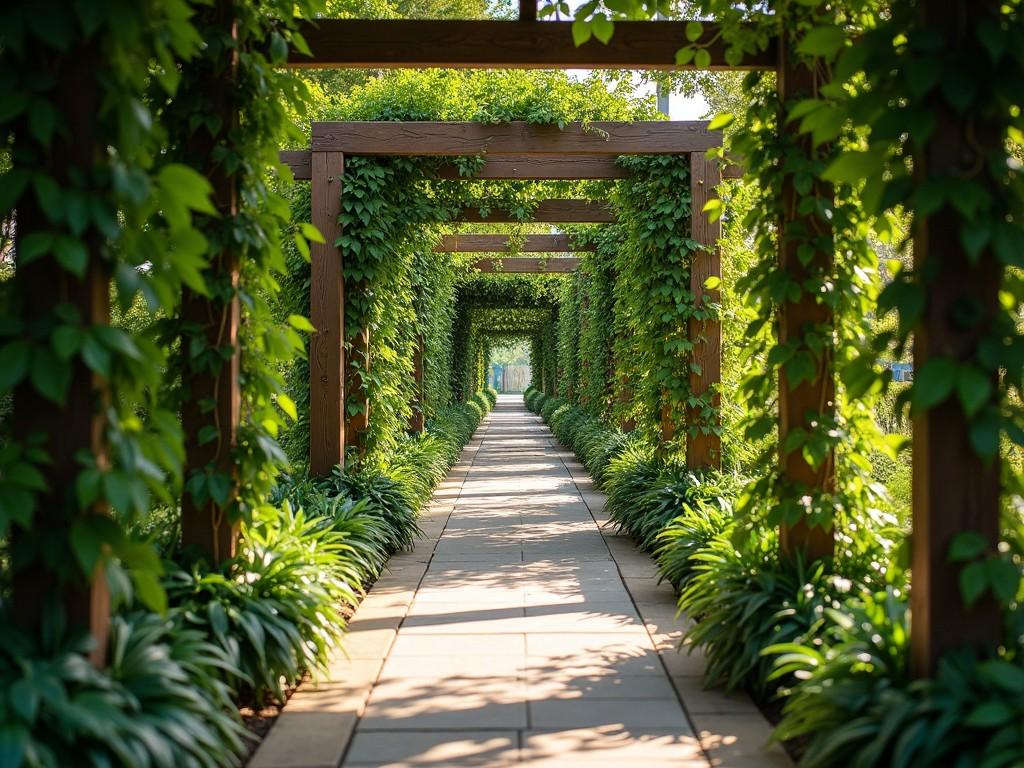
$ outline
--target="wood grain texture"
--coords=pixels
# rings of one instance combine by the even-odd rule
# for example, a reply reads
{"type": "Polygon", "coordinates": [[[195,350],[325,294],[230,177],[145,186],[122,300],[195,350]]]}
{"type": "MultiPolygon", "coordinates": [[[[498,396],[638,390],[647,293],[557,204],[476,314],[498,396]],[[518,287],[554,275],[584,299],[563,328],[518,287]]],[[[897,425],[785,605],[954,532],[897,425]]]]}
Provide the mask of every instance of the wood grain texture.
{"type": "Polygon", "coordinates": [[[473,267],[484,273],[570,273],[579,268],[581,261],[578,257],[562,257],[546,259],[523,257],[512,257],[501,259],[490,258],[477,260],[473,267]]]}
{"type": "MultiPolygon", "coordinates": [[[[235,456],[241,413],[241,345],[240,340],[241,306],[237,291],[228,301],[203,295],[186,288],[182,290],[181,316],[185,323],[201,329],[208,347],[229,355],[218,371],[192,371],[183,375],[181,420],[184,435],[186,488],[191,478],[214,473],[231,477],[231,491],[222,505],[209,498],[196,499],[186,490],[181,502],[181,542],[183,549],[201,557],[214,566],[235,556],[241,526],[232,514],[238,492],[239,474],[235,456]],[[216,430],[213,440],[203,435],[211,426],[216,430]]],[[[217,62],[202,72],[203,100],[218,118],[218,132],[193,132],[185,148],[187,164],[202,171],[211,183],[214,204],[220,216],[229,219],[239,213],[238,172],[229,169],[226,163],[216,160],[216,151],[239,123],[237,96],[238,51],[234,51],[227,62],[217,62]]],[[[241,248],[229,242],[211,256],[206,274],[215,283],[226,280],[236,287],[240,284],[241,248]]],[[[235,18],[232,0],[219,0],[200,10],[202,27],[209,25],[235,37],[235,18]]],[[[182,344],[183,370],[190,371],[191,350],[182,344]]]]}
{"type": "MultiPolygon", "coordinates": [[[[987,462],[977,455],[971,445],[971,422],[955,394],[925,411],[914,413],[913,428],[911,643],[912,672],[919,678],[933,675],[941,658],[950,651],[971,649],[987,656],[998,647],[1002,633],[1001,607],[989,592],[968,608],[962,601],[959,581],[962,564],[950,562],[948,556],[955,537],[966,530],[980,534],[987,543],[986,556],[996,556],[999,539],[1001,461],[998,454],[987,462]]],[[[973,361],[983,340],[1000,322],[999,292],[1004,269],[990,246],[971,257],[963,247],[962,222],[955,203],[948,201],[931,215],[915,217],[913,234],[914,268],[918,275],[932,275],[924,292],[924,307],[914,333],[914,367],[919,373],[933,358],[973,361]],[[970,307],[970,320],[965,320],[964,307],[970,307]]],[[[938,93],[929,97],[929,111],[935,126],[923,151],[915,155],[914,170],[918,184],[929,178],[975,178],[995,198],[1006,193],[988,174],[976,174],[986,159],[1003,150],[999,121],[975,111],[960,117],[938,93]]],[[[970,38],[963,35],[963,18],[970,18],[973,25],[998,23],[1000,3],[995,0],[924,4],[917,19],[944,41],[943,49],[952,57],[972,56],[970,38]]],[[[998,374],[988,374],[992,392],[998,392],[998,374]]]]}
{"type": "Polygon", "coordinates": [[[344,395],[344,278],[342,252],[336,244],[342,233],[339,221],[344,171],[344,155],[340,153],[317,152],[312,154],[312,222],[324,236],[326,244],[311,243],[311,284],[310,303],[311,321],[316,329],[311,338],[309,355],[310,371],[310,471],[314,476],[327,477],[335,466],[343,462],[345,442],[344,395]]]}
{"type": "MultiPolygon", "coordinates": [[[[606,201],[574,199],[550,199],[541,201],[525,221],[540,223],[613,223],[617,218],[606,201]]],[[[460,213],[457,221],[477,223],[514,223],[522,221],[510,211],[493,208],[482,215],[479,207],[466,207],[460,213]]]]}
{"type": "Polygon", "coordinates": [[[291,169],[294,178],[297,182],[302,180],[309,181],[312,177],[312,156],[310,150],[301,150],[297,151],[287,150],[283,150],[279,152],[279,160],[291,169]]]}
{"type": "MultiPolygon", "coordinates": [[[[808,463],[799,449],[786,453],[783,449],[787,437],[792,430],[808,430],[812,419],[833,417],[835,405],[834,361],[826,354],[819,362],[813,379],[790,385],[783,365],[778,376],[779,398],[779,456],[784,482],[793,487],[814,491],[831,492],[835,486],[835,455],[829,455],[817,470],[808,463]]],[[[792,175],[787,175],[782,184],[780,209],[784,212],[778,226],[779,267],[795,284],[802,285],[816,273],[831,274],[833,253],[814,244],[831,241],[830,225],[812,213],[803,215],[798,212],[800,201],[804,196],[796,189],[792,175]],[[810,246],[813,254],[805,265],[798,254],[804,245],[810,246]]],[[[831,309],[813,293],[802,292],[796,301],[782,300],[778,314],[778,344],[791,343],[807,332],[832,326],[834,321],[831,309]]],[[[794,525],[783,525],[780,529],[780,546],[787,555],[804,557],[805,562],[830,556],[834,549],[833,530],[800,522],[794,525]]],[[[777,86],[781,105],[808,97],[816,91],[815,76],[804,66],[780,53],[777,86]]],[[[819,181],[810,194],[823,199],[833,199],[834,193],[831,186],[819,181]]],[[[801,144],[801,152],[811,152],[809,135],[798,135],[795,140],[801,144]]],[[[796,133],[798,128],[791,122],[786,129],[796,133]]],[[[779,44],[780,52],[786,52],[785,40],[779,44]]]]}
{"type": "MultiPolygon", "coordinates": [[[[399,68],[612,68],[617,69],[696,70],[694,63],[676,66],[676,53],[686,42],[686,21],[616,22],[614,37],[605,45],[593,38],[579,47],[574,44],[570,22],[527,22],[484,20],[364,20],[320,19],[302,23],[300,30],[312,52],[312,57],[294,50],[290,53],[288,64],[294,67],[338,67],[380,69],[399,68]]],[[[776,64],[775,44],[770,40],[765,52],[745,56],[734,65],[728,64],[718,25],[705,21],[701,41],[711,56],[711,70],[773,69],[776,64]]]]}
{"type": "Polygon", "coordinates": [[[351,155],[402,156],[472,156],[485,153],[488,157],[513,156],[571,156],[575,155],[608,156],[654,154],[678,154],[707,150],[721,145],[722,137],[719,131],[709,131],[707,121],[647,121],[627,122],[595,121],[586,125],[572,122],[563,128],[520,121],[502,123],[408,121],[313,122],[311,147],[313,151],[341,151],[351,155]]]}
{"type": "Polygon", "coordinates": [[[523,22],[532,22],[537,20],[538,8],[538,0],[519,0],[519,20],[523,22]]]}
{"type": "MultiPolygon", "coordinates": [[[[721,258],[717,243],[721,235],[720,221],[712,222],[703,209],[708,201],[717,196],[715,190],[720,181],[718,163],[705,157],[703,153],[692,153],[690,157],[692,210],[691,223],[692,239],[702,245],[703,249],[695,253],[691,265],[691,287],[697,307],[720,301],[720,290],[704,288],[709,277],[721,280],[721,258]]],[[[691,317],[688,327],[689,339],[693,343],[692,362],[700,371],[690,370],[690,391],[695,395],[702,395],[713,390],[712,406],[719,410],[722,361],[722,329],[720,319],[699,320],[691,317]]],[[[687,465],[692,468],[721,467],[721,437],[717,434],[692,433],[688,435],[686,451],[687,465]]],[[[689,425],[705,422],[699,409],[690,409],[686,417],[689,425]]],[[[714,426],[720,426],[720,415],[714,426]]]]}
{"type": "MultiPolygon", "coordinates": [[[[510,252],[510,236],[505,234],[461,234],[444,236],[439,245],[435,248],[435,252],[459,253],[471,253],[476,252],[489,253],[510,252]]],[[[564,234],[534,234],[525,236],[516,246],[516,251],[529,253],[594,251],[597,247],[592,244],[574,244],[569,236],[564,234]]]]}

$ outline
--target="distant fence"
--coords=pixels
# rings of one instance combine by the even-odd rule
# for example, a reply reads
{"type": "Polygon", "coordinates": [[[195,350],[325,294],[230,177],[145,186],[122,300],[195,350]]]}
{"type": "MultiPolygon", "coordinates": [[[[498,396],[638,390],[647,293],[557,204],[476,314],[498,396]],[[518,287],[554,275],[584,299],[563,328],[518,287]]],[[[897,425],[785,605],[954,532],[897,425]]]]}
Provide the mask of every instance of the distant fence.
{"type": "Polygon", "coordinates": [[[523,392],[529,385],[531,377],[531,369],[529,365],[507,365],[493,364],[489,372],[489,384],[502,393],[514,393],[523,392]]]}

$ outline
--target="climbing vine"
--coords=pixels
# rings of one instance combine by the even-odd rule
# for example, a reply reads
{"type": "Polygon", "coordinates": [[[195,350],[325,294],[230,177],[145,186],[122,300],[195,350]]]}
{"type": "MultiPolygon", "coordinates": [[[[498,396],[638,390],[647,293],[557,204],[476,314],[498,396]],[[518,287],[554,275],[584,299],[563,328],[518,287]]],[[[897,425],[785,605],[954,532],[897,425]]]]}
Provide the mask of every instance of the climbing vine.
{"type": "MultiPolygon", "coordinates": [[[[0,145],[11,161],[0,181],[0,218],[7,220],[18,209],[17,270],[4,286],[0,352],[0,390],[14,390],[22,409],[55,415],[51,422],[14,423],[0,450],[0,537],[12,532],[19,545],[12,550],[15,578],[31,569],[54,582],[49,600],[59,600],[61,590],[88,582],[107,552],[129,567],[139,597],[155,608],[164,604],[156,579],[160,564],[149,548],[130,541],[117,521],[85,512],[109,509],[119,522],[144,518],[154,500],[171,503],[181,469],[181,433],[174,417],[158,399],[166,364],[166,350],[145,335],[134,335],[108,324],[105,288],[112,278],[116,303],[125,311],[142,295],[148,316],[173,312],[183,284],[202,292],[205,238],[193,222],[193,213],[211,213],[208,182],[185,165],[153,163],[167,139],[146,96],[150,86],[165,100],[177,93],[182,63],[194,59],[201,43],[185,1],[115,4],[100,2],[55,2],[44,15],[36,2],[7,3],[0,12],[3,55],[0,59],[0,145]],[[80,456],[77,470],[50,467],[63,439],[72,383],[91,377],[94,397],[75,399],[77,424],[94,408],[106,450],[80,456]],[[82,286],[98,288],[87,299],[82,286]]],[[[113,560],[107,566],[112,579],[121,566],[113,560]]]]}

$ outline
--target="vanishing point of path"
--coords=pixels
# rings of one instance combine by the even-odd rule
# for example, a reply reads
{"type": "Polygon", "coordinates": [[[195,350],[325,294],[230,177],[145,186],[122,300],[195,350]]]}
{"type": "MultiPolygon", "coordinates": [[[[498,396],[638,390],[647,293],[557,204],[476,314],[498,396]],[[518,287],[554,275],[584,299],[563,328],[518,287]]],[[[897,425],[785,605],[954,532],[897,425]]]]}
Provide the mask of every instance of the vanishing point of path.
{"type": "Polygon", "coordinates": [[[603,498],[572,454],[559,445],[543,422],[525,409],[520,395],[505,395],[483,423],[421,520],[425,535],[413,552],[397,556],[356,612],[344,645],[325,679],[299,688],[250,764],[254,768],[323,768],[381,766],[675,766],[679,768],[789,766],[778,746],[764,750],[771,728],[747,697],[702,690],[702,658],[677,650],[685,619],[677,619],[671,588],[659,584],[653,561],[605,524],[603,498]]]}

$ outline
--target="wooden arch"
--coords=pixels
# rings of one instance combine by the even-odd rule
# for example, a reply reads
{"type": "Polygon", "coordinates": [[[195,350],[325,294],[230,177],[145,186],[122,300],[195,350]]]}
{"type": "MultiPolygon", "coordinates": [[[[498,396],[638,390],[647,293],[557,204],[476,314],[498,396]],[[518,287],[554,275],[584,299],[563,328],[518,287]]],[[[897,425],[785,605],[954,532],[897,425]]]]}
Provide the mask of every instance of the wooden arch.
{"type": "MultiPolygon", "coordinates": [[[[313,122],[310,152],[281,152],[281,157],[298,179],[309,177],[312,182],[312,218],[327,242],[311,246],[311,320],[316,329],[310,344],[310,472],[325,476],[344,459],[346,444],[361,445],[360,437],[368,425],[369,404],[364,395],[360,414],[345,419],[346,387],[361,386],[351,366],[346,365],[344,346],[344,310],[345,296],[343,254],[338,247],[345,155],[451,157],[485,155],[486,165],[506,161],[502,172],[518,179],[547,179],[556,165],[561,178],[624,178],[626,173],[615,160],[621,155],[684,154],[690,156],[693,239],[705,247],[695,255],[691,269],[691,288],[697,302],[718,302],[718,290],[704,288],[709,277],[721,278],[721,266],[717,243],[721,229],[702,210],[722,178],[718,161],[707,159],[706,151],[722,147],[722,133],[709,130],[706,121],[604,122],[557,127],[519,122],[488,124],[460,122],[356,122],[313,122]],[[535,160],[548,162],[538,171],[535,160]]],[[[717,320],[691,320],[687,331],[694,346],[690,390],[699,394],[714,390],[714,405],[718,408],[721,371],[721,326],[717,320]]],[[[589,218],[609,219],[607,208],[591,201],[546,201],[539,207],[548,221],[566,215],[577,221],[589,218]]],[[[437,249],[452,252],[498,252],[509,249],[507,235],[450,235],[437,249]]],[[[687,441],[687,463],[693,467],[720,466],[721,438],[715,433],[698,435],[687,441]]],[[[577,250],[565,235],[529,235],[522,250],[536,252],[577,250]]],[[[512,271],[542,271],[540,259],[505,259],[512,271]]],[[[578,259],[548,259],[552,271],[570,271],[578,265],[578,259]]],[[[368,356],[368,331],[355,335],[353,354],[368,356]]],[[[670,440],[676,428],[666,413],[661,425],[663,437],[670,440]]],[[[497,271],[494,259],[477,262],[482,271],[497,271]]],[[[422,351],[417,349],[417,380],[422,376],[422,351]]]]}

